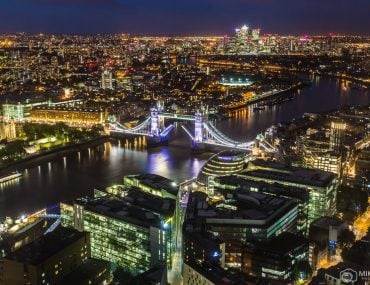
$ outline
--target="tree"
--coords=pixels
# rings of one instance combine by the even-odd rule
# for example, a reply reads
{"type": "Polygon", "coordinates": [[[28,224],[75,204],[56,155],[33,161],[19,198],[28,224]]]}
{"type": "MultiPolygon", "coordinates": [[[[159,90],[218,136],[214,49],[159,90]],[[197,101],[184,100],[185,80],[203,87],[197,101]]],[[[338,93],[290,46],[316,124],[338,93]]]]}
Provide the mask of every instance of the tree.
{"type": "Polygon", "coordinates": [[[70,138],[75,141],[78,142],[83,141],[81,140],[85,139],[85,135],[86,133],[80,130],[76,129],[71,129],[70,134],[70,138]]]}
{"type": "Polygon", "coordinates": [[[0,156],[3,161],[8,161],[8,162],[16,159],[24,155],[26,152],[24,148],[25,144],[25,142],[20,140],[16,140],[7,144],[4,148],[0,150],[0,156]]]}
{"type": "Polygon", "coordinates": [[[25,134],[28,140],[35,140],[37,135],[35,125],[30,123],[25,123],[23,126],[23,131],[25,134]]]}
{"type": "Polygon", "coordinates": [[[11,154],[15,154],[15,155],[24,153],[25,152],[24,147],[25,143],[23,142],[25,141],[17,140],[16,141],[10,142],[6,147],[7,152],[11,154]]]}
{"type": "Polygon", "coordinates": [[[101,133],[105,131],[104,130],[103,126],[99,125],[95,125],[91,127],[90,131],[93,136],[97,136],[101,134],[101,133]]]}
{"type": "Polygon", "coordinates": [[[342,247],[347,248],[351,247],[355,241],[355,234],[351,231],[348,229],[346,229],[342,231],[338,237],[338,241],[341,245],[342,247]]]}
{"type": "Polygon", "coordinates": [[[338,212],[343,213],[343,219],[348,221],[352,221],[359,215],[365,212],[367,208],[368,204],[368,197],[367,193],[359,188],[354,188],[346,186],[341,186],[338,191],[337,200],[337,208],[338,212]]]}
{"type": "Polygon", "coordinates": [[[61,122],[57,123],[56,123],[53,128],[54,128],[54,134],[56,137],[61,139],[62,137],[63,139],[68,135],[69,131],[69,128],[65,123],[61,122]]]}

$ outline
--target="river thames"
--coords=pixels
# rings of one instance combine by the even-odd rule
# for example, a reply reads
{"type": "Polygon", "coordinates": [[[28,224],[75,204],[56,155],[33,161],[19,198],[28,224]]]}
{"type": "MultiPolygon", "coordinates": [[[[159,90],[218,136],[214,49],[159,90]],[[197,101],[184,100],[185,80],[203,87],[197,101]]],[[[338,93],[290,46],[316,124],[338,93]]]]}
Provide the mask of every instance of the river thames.
{"type": "MultiPolygon", "coordinates": [[[[211,154],[192,155],[190,151],[190,140],[179,126],[172,135],[169,146],[154,148],[149,150],[139,147],[124,148],[125,140],[108,142],[103,145],[77,152],[46,162],[34,167],[22,170],[24,176],[17,180],[0,185],[0,221],[7,216],[16,216],[29,213],[55,204],[61,201],[68,200],[91,194],[94,188],[99,188],[121,182],[124,175],[140,173],[155,173],[169,178],[179,182],[196,176],[199,170],[211,154]]],[[[307,112],[320,112],[332,110],[348,105],[364,105],[370,103],[370,92],[348,88],[346,82],[342,82],[336,79],[315,77],[312,86],[299,90],[293,100],[268,108],[263,111],[253,112],[252,107],[236,112],[232,119],[218,121],[216,126],[229,137],[241,141],[246,141],[255,138],[257,134],[274,124],[291,120],[300,117],[307,112]]]]}

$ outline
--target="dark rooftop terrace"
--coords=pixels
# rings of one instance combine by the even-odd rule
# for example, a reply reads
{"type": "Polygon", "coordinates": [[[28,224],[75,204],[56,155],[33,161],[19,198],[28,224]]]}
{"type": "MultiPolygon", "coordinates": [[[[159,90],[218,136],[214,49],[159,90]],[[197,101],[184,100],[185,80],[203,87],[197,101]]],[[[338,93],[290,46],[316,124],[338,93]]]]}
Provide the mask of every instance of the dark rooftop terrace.
{"type": "Polygon", "coordinates": [[[6,256],[5,259],[10,260],[16,261],[28,264],[37,265],[43,262],[54,255],[61,251],[66,247],[87,235],[87,232],[80,232],[71,228],[67,228],[59,227],[54,231],[43,236],[31,243],[22,247],[14,252],[6,256]]]}

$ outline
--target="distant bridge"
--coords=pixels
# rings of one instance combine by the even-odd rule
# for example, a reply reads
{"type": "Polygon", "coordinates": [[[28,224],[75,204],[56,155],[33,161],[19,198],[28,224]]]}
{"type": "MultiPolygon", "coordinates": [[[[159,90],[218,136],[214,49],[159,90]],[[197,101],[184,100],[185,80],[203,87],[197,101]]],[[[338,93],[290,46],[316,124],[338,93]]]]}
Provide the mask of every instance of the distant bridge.
{"type": "Polygon", "coordinates": [[[186,127],[182,125],[183,129],[191,139],[194,146],[203,144],[220,146],[251,151],[255,147],[257,142],[260,148],[267,152],[275,152],[275,148],[265,140],[264,136],[258,135],[255,140],[243,142],[236,141],[228,137],[219,130],[208,119],[208,112],[206,108],[202,108],[195,113],[195,115],[188,115],[168,113],[163,113],[163,106],[157,104],[157,107],[151,108],[149,117],[141,123],[131,128],[125,126],[118,122],[110,122],[110,133],[117,133],[137,135],[147,136],[157,139],[158,142],[167,141],[170,133],[174,127],[171,123],[167,128],[164,123],[165,119],[172,119],[184,121],[194,121],[194,134],[186,127]]]}

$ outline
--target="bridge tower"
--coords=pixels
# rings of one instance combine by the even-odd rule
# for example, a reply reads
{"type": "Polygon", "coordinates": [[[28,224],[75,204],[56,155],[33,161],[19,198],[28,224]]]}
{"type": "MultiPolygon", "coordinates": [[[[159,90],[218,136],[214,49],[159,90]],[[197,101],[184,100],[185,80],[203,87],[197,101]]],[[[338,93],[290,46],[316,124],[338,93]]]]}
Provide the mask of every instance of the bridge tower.
{"type": "Polygon", "coordinates": [[[156,106],[150,109],[151,115],[151,124],[150,133],[154,136],[159,136],[159,135],[164,129],[164,119],[161,115],[163,112],[164,106],[163,102],[157,102],[156,106]]]}
{"type": "Polygon", "coordinates": [[[162,131],[165,129],[164,118],[162,115],[162,114],[164,111],[164,103],[163,101],[159,101],[157,102],[158,118],[158,126],[161,132],[162,131]]]}
{"type": "Polygon", "coordinates": [[[151,117],[150,133],[154,136],[159,136],[160,131],[159,126],[159,118],[158,109],[154,107],[150,109],[151,117]]]}
{"type": "Polygon", "coordinates": [[[199,111],[198,110],[195,114],[195,124],[194,139],[194,143],[202,143],[203,141],[203,114],[199,111]]]}
{"type": "Polygon", "coordinates": [[[206,131],[204,127],[203,123],[208,120],[208,108],[206,107],[201,106],[200,110],[197,110],[196,114],[195,112],[195,120],[194,143],[197,144],[201,143],[203,142],[205,137],[206,137],[206,131]]]}

